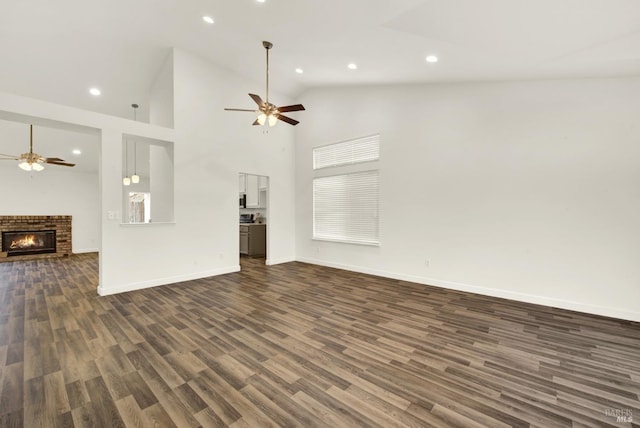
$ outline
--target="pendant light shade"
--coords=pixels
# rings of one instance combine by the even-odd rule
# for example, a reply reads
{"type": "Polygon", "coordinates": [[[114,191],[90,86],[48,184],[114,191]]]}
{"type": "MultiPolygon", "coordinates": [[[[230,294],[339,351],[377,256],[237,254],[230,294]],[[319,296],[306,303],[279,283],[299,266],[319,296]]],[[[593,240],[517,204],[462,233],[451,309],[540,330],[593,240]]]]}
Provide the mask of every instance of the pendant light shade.
{"type": "Polygon", "coordinates": [[[134,141],[134,173],[131,178],[131,182],[134,184],[138,184],[140,182],[140,178],[137,174],[137,141],[134,141]]]}

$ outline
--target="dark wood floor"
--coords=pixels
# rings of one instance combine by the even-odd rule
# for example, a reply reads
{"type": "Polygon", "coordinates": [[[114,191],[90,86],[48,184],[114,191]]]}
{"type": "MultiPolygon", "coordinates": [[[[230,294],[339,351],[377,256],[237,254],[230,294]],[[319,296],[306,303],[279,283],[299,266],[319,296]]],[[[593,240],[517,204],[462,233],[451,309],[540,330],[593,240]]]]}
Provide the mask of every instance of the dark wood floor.
{"type": "Polygon", "coordinates": [[[232,426],[237,427],[300,426],[350,427],[503,426],[632,426],[623,417],[640,421],[640,325],[632,323],[473,295],[299,263],[266,267],[262,260],[242,259],[243,272],[107,297],[97,297],[97,256],[81,255],[67,259],[0,263],[0,427],[232,426]]]}

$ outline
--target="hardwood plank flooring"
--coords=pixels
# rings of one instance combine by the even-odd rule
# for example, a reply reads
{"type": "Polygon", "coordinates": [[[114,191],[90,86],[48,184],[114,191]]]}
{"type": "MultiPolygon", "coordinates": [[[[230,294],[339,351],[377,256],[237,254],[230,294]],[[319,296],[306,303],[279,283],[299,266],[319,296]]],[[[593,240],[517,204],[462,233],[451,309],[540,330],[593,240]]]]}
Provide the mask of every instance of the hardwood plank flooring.
{"type": "Polygon", "coordinates": [[[242,272],[106,297],[96,295],[98,268],[95,253],[66,258],[0,263],[0,427],[20,426],[35,427],[173,427],[297,427],[446,427],[450,426],[523,427],[605,427],[640,426],[640,324],[482,296],[300,263],[266,267],[260,259],[242,258],[242,272]]]}

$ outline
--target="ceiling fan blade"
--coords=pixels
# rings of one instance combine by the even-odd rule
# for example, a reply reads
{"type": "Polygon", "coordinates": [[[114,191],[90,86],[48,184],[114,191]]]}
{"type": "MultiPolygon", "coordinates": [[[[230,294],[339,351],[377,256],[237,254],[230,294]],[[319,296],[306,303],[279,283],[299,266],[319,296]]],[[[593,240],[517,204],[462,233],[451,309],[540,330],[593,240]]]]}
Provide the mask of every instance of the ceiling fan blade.
{"type": "Polygon", "coordinates": [[[45,163],[50,164],[64,166],[72,167],[76,165],[75,164],[69,163],[62,161],[56,161],[48,159],[47,160],[46,158],[45,163]]]}
{"type": "Polygon", "coordinates": [[[264,103],[260,96],[253,94],[249,94],[249,95],[256,103],[259,107],[261,107],[265,104],[264,103]]]}
{"type": "Polygon", "coordinates": [[[300,122],[283,115],[279,114],[275,117],[277,117],[277,119],[281,120],[294,126],[298,124],[300,122]]]}
{"type": "Polygon", "coordinates": [[[255,110],[245,109],[225,108],[224,110],[229,111],[233,111],[248,112],[252,112],[256,113],[259,111],[255,110]]]}
{"type": "Polygon", "coordinates": [[[54,161],[60,162],[64,162],[64,160],[59,158],[45,158],[46,163],[47,162],[54,161]]]}
{"type": "Polygon", "coordinates": [[[259,126],[260,124],[257,118],[252,124],[254,126],[259,126]]]}
{"type": "Polygon", "coordinates": [[[11,155],[1,154],[0,155],[1,156],[0,160],[19,160],[19,157],[11,155]]]}
{"type": "Polygon", "coordinates": [[[280,112],[289,112],[305,110],[304,106],[301,104],[297,104],[295,105],[291,105],[287,106],[279,107],[276,109],[280,112]]]}

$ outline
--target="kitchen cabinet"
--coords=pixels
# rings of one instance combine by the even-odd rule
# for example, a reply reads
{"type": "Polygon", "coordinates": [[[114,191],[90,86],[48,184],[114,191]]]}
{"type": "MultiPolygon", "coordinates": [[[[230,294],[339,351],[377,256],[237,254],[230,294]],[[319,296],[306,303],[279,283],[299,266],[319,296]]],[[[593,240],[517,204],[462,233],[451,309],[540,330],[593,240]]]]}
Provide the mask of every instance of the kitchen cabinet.
{"type": "Polygon", "coordinates": [[[268,177],[264,176],[259,176],[258,181],[258,186],[260,191],[268,190],[267,189],[267,185],[268,177]]]}
{"type": "Polygon", "coordinates": [[[246,197],[247,195],[246,204],[246,208],[256,208],[260,206],[259,196],[258,179],[257,175],[246,174],[246,197]]]}
{"type": "Polygon", "coordinates": [[[240,173],[242,174],[239,174],[239,193],[243,194],[246,193],[246,176],[248,175],[240,173]]]}
{"type": "Polygon", "coordinates": [[[251,256],[266,256],[266,224],[241,224],[240,227],[239,239],[240,245],[240,254],[251,256]]]}

